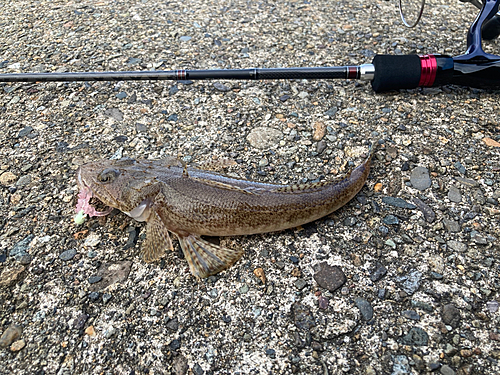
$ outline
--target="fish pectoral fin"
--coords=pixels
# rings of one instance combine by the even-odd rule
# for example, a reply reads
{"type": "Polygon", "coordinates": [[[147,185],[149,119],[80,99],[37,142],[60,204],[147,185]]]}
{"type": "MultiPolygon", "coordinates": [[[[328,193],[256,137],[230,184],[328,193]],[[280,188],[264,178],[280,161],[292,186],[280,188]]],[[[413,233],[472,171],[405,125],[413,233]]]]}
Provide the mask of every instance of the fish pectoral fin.
{"type": "Polygon", "coordinates": [[[141,254],[145,262],[152,262],[160,258],[164,253],[166,248],[173,250],[172,242],[167,229],[158,214],[153,210],[147,221],[146,232],[146,239],[142,246],[141,254]]]}
{"type": "Polygon", "coordinates": [[[243,254],[243,250],[232,250],[209,242],[196,235],[192,234],[184,237],[180,236],[179,237],[180,244],[191,271],[194,276],[201,278],[205,278],[211,275],[213,275],[229,267],[239,259],[243,254]]]}

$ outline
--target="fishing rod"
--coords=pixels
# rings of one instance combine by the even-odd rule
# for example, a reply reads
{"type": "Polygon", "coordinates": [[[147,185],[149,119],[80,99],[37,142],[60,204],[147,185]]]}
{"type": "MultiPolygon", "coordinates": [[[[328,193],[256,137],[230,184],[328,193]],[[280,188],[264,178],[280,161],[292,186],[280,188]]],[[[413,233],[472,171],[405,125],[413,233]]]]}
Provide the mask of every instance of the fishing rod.
{"type": "MultiPolygon", "coordinates": [[[[500,56],[485,53],[482,48],[482,33],[488,25],[489,36],[497,37],[500,33],[500,23],[497,13],[499,8],[500,0],[483,0],[479,14],[470,27],[467,34],[467,49],[464,55],[453,57],[435,54],[415,55],[376,55],[371,63],[353,66],[278,68],[228,69],[212,70],[176,70],[95,72],[55,73],[24,73],[0,74],[0,82],[37,82],[60,81],[114,81],[137,80],[258,80],[291,79],[357,79],[371,82],[374,92],[381,92],[400,89],[411,89],[419,87],[434,87],[451,84],[487,89],[500,89],[500,56]]],[[[460,0],[471,2],[477,6],[479,0],[460,0]]],[[[425,0],[421,0],[422,6],[417,22],[420,18],[425,0]]],[[[400,3],[401,15],[405,24],[407,24],[402,12],[400,3]]]]}

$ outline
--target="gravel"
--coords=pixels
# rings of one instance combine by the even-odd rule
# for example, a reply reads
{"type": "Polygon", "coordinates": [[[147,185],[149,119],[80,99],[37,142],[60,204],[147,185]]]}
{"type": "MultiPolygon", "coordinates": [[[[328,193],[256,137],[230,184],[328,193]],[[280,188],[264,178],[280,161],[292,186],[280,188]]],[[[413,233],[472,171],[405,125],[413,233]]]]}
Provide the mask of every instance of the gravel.
{"type": "Polygon", "coordinates": [[[410,181],[413,187],[419,190],[423,191],[430,187],[431,185],[431,180],[430,178],[428,169],[423,167],[416,167],[412,172],[410,176],[410,181]]]}
{"type": "MultiPolygon", "coordinates": [[[[456,86],[375,94],[367,82],[319,80],[214,81],[12,83],[0,84],[1,131],[0,146],[0,373],[12,374],[234,374],[341,374],[500,373],[499,249],[500,227],[500,135],[498,93],[456,86]],[[227,170],[232,175],[274,184],[333,180],[361,162],[371,142],[379,144],[368,183],[354,200],[329,217],[283,232],[220,239],[222,245],[246,249],[244,257],[228,270],[202,281],[192,277],[178,247],[156,263],[145,264],[138,253],[145,236],[143,225],[116,211],[104,218],[91,218],[78,227],[73,220],[77,192],[75,174],[78,165],[90,160],[125,157],[158,159],[173,154],[192,164],[231,158],[237,163],[227,170]]],[[[403,28],[393,2],[348,3],[331,1],[229,2],[126,0],[85,2],[16,1],[5,4],[0,15],[0,73],[176,69],[216,69],[264,67],[352,65],[370,62],[374,54],[443,53],[456,56],[464,52],[466,29],[477,13],[469,3],[439,1],[427,7],[421,24],[414,29],[403,28]],[[433,12],[447,18],[444,24],[433,12]]],[[[498,53],[498,41],[484,43],[485,51],[498,53]]]]}

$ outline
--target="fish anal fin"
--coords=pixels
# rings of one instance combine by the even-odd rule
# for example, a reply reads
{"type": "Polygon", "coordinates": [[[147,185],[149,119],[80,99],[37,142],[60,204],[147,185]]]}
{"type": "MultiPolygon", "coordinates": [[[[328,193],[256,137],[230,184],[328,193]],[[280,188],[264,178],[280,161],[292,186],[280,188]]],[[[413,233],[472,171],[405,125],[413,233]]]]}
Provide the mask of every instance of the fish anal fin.
{"type": "Polygon", "coordinates": [[[185,257],[189,265],[190,270],[195,277],[204,278],[217,273],[229,267],[239,259],[240,259],[243,254],[243,250],[233,250],[211,243],[197,235],[191,234],[187,236],[179,236],[179,241],[185,257]]]}
{"type": "Polygon", "coordinates": [[[164,253],[166,249],[173,249],[171,238],[166,227],[159,216],[155,211],[153,211],[147,221],[146,232],[146,239],[142,246],[141,254],[145,262],[152,262],[159,259],[164,253]]]}

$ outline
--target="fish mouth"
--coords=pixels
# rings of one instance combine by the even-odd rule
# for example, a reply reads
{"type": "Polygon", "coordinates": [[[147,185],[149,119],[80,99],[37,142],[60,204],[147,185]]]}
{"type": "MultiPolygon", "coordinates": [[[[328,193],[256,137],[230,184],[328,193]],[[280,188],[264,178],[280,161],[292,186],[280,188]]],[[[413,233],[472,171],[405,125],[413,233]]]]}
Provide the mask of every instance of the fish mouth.
{"type": "Polygon", "coordinates": [[[91,205],[90,201],[93,196],[93,193],[90,187],[86,184],[81,175],[81,166],[77,173],[77,184],[80,188],[80,191],[78,195],[78,199],[75,211],[80,214],[86,214],[90,217],[99,216],[105,216],[109,214],[113,209],[113,207],[109,207],[104,211],[98,211],[91,205]]]}

